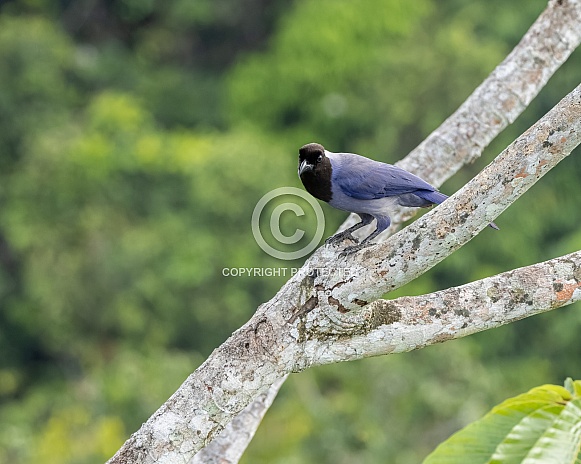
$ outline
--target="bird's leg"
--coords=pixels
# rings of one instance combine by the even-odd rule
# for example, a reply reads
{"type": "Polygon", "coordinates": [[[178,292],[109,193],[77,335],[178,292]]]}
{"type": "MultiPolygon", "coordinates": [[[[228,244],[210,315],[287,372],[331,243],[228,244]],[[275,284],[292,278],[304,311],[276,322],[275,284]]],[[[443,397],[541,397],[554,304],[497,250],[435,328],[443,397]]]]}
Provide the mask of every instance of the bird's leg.
{"type": "Polygon", "coordinates": [[[360,243],[353,246],[346,247],[340,254],[341,257],[347,256],[354,253],[359,251],[364,248],[371,245],[371,241],[376,237],[382,232],[388,228],[390,224],[390,217],[378,217],[377,220],[377,226],[374,232],[373,232],[360,243]]]}
{"type": "Polygon", "coordinates": [[[357,224],[328,238],[325,242],[326,245],[332,245],[341,242],[346,239],[352,240],[353,242],[358,243],[358,239],[352,235],[352,233],[365,225],[361,222],[357,224]]]}
{"type": "Polygon", "coordinates": [[[327,245],[335,244],[341,242],[346,239],[349,239],[358,244],[358,239],[353,236],[352,233],[361,228],[371,223],[374,217],[365,213],[358,214],[361,219],[361,221],[345,230],[334,235],[328,238],[325,242],[326,246],[327,245]]]}

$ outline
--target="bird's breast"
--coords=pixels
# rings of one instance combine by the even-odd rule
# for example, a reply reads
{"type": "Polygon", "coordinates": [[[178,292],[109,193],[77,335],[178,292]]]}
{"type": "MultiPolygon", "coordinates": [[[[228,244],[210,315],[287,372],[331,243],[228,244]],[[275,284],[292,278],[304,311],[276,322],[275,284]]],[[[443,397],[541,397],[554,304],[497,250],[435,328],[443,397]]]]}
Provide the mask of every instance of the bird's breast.
{"type": "Polygon", "coordinates": [[[361,199],[357,199],[345,194],[339,189],[337,193],[328,204],[334,207],[346,211],[358,213],[364,213],[376,216],[390,216],[398,204],[398,197],[396,196],[373,199],[369,200],[361,199]]]}
{"type": "Polygon", "coordinates": [[[300,178],[306,190],[317,199],[328,202],[333,198],[333,193],[330,178],[312,171],[303,174],[300,178]]]}

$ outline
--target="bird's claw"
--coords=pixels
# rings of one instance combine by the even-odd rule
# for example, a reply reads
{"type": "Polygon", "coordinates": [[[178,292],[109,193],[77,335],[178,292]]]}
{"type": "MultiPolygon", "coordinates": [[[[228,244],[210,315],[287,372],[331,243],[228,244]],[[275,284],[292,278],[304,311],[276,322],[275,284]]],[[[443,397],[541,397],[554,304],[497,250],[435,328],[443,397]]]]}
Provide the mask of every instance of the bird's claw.
{"type": "Polygon", "coordinates": [[[353,241],[354,243],[358,243],[359,241],[358,239],[354,237],[351,233],[347,233],[341,232],[330,237],[325,241],[325,245],[333,245],[341,242],[347,239],[353,241]]]}

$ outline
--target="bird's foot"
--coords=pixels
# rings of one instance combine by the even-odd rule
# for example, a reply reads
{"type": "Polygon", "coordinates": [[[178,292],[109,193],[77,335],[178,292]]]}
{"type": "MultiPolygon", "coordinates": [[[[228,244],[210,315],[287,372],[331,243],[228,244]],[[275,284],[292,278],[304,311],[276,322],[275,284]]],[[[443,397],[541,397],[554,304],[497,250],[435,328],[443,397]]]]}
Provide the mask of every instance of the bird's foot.
{"type": "Polygon", "coordinates": [[[338,233],[330,237],[325,241],[325,245],[334,245],[339,243],[347,239],[353,241],[353,242],[358,244],[359,240],[353,236],[350,232],[344,231],[339,233],[338,233]]]}
{"type": "Polygon", "coordinates": [[[355,245],[346,247],[347,248],[343,249],[339,255],[341,257],[345,257],[355,253],[371,245],[373,243],[369,242],[365,242],[363,243],[359,243],[355,245]]]}

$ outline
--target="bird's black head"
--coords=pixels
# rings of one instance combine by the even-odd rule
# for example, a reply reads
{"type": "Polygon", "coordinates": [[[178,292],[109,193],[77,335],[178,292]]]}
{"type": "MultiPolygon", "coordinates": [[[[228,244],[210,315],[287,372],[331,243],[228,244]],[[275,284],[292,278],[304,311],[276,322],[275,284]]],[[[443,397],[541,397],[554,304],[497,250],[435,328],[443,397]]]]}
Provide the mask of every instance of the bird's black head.
{"type": "Polygon", "coordinates": [[[307,191],[317,198],[328,202],[332,197],[331,181],[332,169],[331,163],[329,159],[325,154],[325,149],[321,144],[315,143],[310,143],[299,148],[299,158],[298,173],[301,180],[307,191]]]}
{"type": "Polygon", "coordinates": [[[320,168],[325,158],[325,149],[321,144],[315,143],[310,143],[303,146],[299,149],[299,166],[298,168],[300,177],[309,172],[314,170],[318,167],[320,168]]]}

